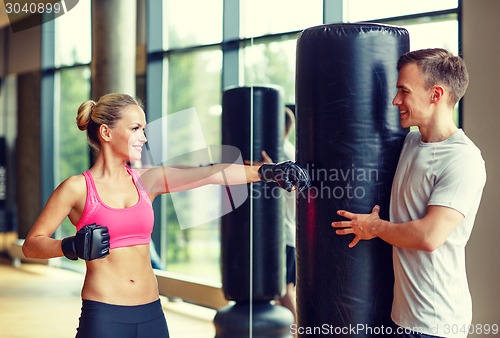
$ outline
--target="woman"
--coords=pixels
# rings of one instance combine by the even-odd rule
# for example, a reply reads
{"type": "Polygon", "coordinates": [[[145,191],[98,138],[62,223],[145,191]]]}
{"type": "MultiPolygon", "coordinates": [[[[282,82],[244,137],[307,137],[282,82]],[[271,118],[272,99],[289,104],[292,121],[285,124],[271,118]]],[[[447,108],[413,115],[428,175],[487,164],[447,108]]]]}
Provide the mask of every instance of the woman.
{"type": "Polygon", "coordinates": [[[142,148],[147,139],[144,133],[146,124],[145,115],[139,103],[133,98],[124,94],[109,94],[100,98],[98,102],[86,101],[79,108],[76,120],[80,130],[86,130],[90,145],[98,151],[94,165],[82,175],[71,176],[56,188],[27,236],[23,246],[23,251],[27,258],[48,258],[65,256],[70,259],[86,259],[86,272],[82,293],[82,310],[76,338],[149,337],[169,337],[167,325],[160,303],[157,282],[150,263],[150,241],[154,218],[151,203],[159,194],[190,189],[209,184],[239,184],[261,180],[277,183],[288,190],[308,184],[308,174],[292,162],[251,166],[219,164],[211,166],[182,169],[158,167],[140,171],[131,169],[126,163],[140,160],[142,148]],[[77,228],[77,235],[61,240],[50,238],[66,216],[77,228]]]}

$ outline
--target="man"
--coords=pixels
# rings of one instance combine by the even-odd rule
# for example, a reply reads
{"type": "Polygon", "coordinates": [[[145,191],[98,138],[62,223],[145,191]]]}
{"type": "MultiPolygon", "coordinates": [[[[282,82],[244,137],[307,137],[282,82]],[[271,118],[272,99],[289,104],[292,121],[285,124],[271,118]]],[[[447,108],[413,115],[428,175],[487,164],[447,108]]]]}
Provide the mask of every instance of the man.
{"type": "Polygon", "coordinates": [[[367,240],[377,237],[393,245],[393,259],[395,278],[392,318],[397,326],[393,331],[400,337],[418,337],[441,336],[466,337],[472,317],[472,307],[465,267],[465,247],[470,235],[479,205],[486,178],[485,166],[480,151],[453,121],[454,106],[465,93],[468,83],[467,69],[462,59],[442,49],[425,49],[405,53],[398,61],[397,67],[399,74],[397,85],[398,91],[392,103],[399,107],[401,127],[417,126],[419,130],[410,132],[406,137],[393,182],[390,206],[390,222],[379,218],[379,206],[375,206],[370,214],[355,214],[341,209],[336,213],[351,220],[331,223],[338,235],[355,234],[349,246],[354,247],[361,240],[367,240]]]}

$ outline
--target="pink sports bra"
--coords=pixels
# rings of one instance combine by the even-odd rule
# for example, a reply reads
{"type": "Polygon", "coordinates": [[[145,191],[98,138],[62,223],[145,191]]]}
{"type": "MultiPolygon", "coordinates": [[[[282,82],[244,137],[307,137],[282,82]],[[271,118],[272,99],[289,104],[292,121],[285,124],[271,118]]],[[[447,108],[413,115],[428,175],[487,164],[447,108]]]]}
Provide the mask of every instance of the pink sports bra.
{"type": "Polygon", "coordinates": [[[103,203],[97,192],[93,178],[90,171],[83,172],[86,181],[87,189],[87,196],[82,216],[76,225],[77,231],[86,225],[94,223],[108,227],[110,238],[110,249],[122,247],[146,244],[150,243],[154,220],[154,215],[152,205],[148,194],[141,183],[137,174],[131,169],[127,167],[127,171],[131,175],[139,195],[139,201],[134,205],[127,208],[112,208],[103,203]]]}

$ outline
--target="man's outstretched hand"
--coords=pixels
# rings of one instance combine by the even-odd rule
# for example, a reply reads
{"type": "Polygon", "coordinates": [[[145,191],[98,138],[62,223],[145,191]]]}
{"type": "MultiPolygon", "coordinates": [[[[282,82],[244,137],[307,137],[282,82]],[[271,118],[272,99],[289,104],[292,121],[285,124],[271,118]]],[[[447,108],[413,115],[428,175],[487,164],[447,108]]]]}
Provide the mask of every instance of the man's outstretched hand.
{"type": "Polygon", "coordinates": [[[352,234],[356,235],[349,245],[350,249],[357,245],[360,240],[369,240],[377,237],[375,234],[377,223],[381,220],[379,216],[380,206],[375,205],[370,214],[357,214],[342,210],[338,210],[337,214],[346,218],[350,219],[350,221],[342,221],[332,222],[331,226],[337,229],[335,234],[342,235],[352,234]]]}

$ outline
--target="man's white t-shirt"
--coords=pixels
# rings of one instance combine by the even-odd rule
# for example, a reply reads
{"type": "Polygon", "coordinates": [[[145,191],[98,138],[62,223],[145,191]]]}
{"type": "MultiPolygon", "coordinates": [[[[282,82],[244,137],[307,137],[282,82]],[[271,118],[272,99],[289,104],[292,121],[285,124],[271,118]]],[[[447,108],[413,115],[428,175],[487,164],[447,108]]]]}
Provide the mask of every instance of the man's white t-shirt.
{"type": "Polygon", "coordinates": [[[420,132],[416,131],[410,132],[405,139],[392,187],[390,210],[390,222],[399,223],[424,218],[427,206],[443,206],[455,209],[465,216],[463,220],[440,247],[432,252],[394,247],[393,254],[395,280],[392,319],[399,326],[432,335],[450,337],[466,337],[472,317],[472,304],[467,280],[465,264],[465,247],[471,233],[486,179],[485,165],[480,151],[460,128],[448,139],[442,142],[426,143],[422,141],[420,132]]]}

